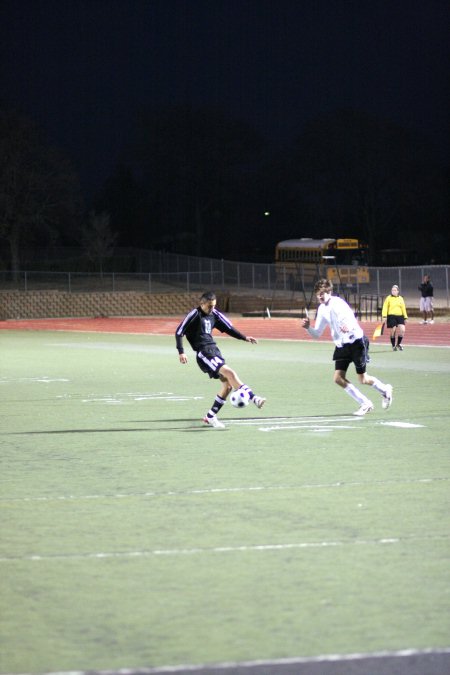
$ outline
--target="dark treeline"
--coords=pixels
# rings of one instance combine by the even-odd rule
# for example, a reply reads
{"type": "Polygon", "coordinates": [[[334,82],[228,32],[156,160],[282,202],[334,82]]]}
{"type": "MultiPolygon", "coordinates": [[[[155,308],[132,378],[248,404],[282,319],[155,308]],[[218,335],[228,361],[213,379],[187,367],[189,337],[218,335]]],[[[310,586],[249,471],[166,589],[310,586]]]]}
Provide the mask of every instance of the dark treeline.
{"type": "Polygon", "coordinates": [[[19,270],[21,248],[36,245],[84,245],[88,254],[110,255],[114,245],[137,247],[237,260],[272,262],[275,243],[283,238],[356,236],[369,242],[373,264],[379,263],[379,252],[384,249],[408,249],[417,251],[419,262],[448,262],[449,240],[447,229],[449,210],[447,191],[448,168],[441,165],[431,144],[395,123],[353,110],[338,111],[310,121],[287,147],[274,147],[247,123],[229,117],[222,112],[210,109],[174,108],[142,112],[133,140],[122,150],[121,159],[100,191],[87,203],[83,203],[76,173],[61,153],[48,146],[31,120],[10,111],[0,112],[0,266],[19,270]]]}

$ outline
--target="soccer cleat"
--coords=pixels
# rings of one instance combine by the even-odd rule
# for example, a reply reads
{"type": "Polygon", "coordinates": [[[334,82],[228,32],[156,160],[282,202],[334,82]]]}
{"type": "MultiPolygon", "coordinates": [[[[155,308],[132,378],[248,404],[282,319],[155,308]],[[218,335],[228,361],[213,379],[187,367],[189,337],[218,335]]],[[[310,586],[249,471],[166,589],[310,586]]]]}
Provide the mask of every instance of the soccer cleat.
{"type": "Polygon", "coordinates": [[[404,349],[402,345],[398,345],[397,348],[399,351],[403,351],[403,349],[404,349]]]}
{"type": "Polygon", "coordinates": [[[434,319],[430,320],[429,319],[428,324],[432,325],[430,324],[434,324],[434,320],[432,320],[434,319]]]}
{"type": "Polygon", "coordinates": [[[393,389],[392,385],[388,384],[387,386],[386,384],[386,391],[384,395],[383,393],[382,403],[382,407],[383,409],[387,409],[391,406],[393,398],[393,389]]]}
{"type": "Polygon", "coordinates": [[[429,322],[426,320],[422,320],[420,323],[423,325],[427,324],[429,322]]]}
{"type": "Polygon", "coordinates": [[[358,410],[353,413],[353,415],[358,416],[363,416],[372,411],[373,411],[374,407],[373,403],[369,401],[366,403],[362,404],[358,410]]]}
{"type": "Polygon", "coordinates": [[[392,349],[394,352],[397,351],[397,347],[395,346],[393,346],[392,349]]]}
{"type": "Polygon", "coordinates": [[[266,401],[266,399],[255,395],[253,398],[253,402],[259,410],[260,409],[261,409],[265,403],[266,401]]]}
{"type": "Polygon", "coordinates": [[[225,425],[216,417],[218,416],[209,417],[205,416],[203,419],[204,424],[208,426],[210,426],[217,429],[221,429],[225,428],[225,425]]]}

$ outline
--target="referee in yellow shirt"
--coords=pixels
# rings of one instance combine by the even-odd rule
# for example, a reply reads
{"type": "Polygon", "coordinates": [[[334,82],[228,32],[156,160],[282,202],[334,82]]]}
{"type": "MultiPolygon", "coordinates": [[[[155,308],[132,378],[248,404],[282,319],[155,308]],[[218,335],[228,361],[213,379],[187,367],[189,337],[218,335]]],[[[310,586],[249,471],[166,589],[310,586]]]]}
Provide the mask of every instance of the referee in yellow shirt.
{"type": "Polygon", "coordinates": [[[391,294],[386,297],[383,304],[382,313],[382,320],[386,322],[387,328],[391,329],[390,338],[393,351],[403,351],[402,341],[405,333],[405,323],[408,318],[405,303],[403,298],[399,293],[399,287],[394,284],[391,290],[391,294]]]}

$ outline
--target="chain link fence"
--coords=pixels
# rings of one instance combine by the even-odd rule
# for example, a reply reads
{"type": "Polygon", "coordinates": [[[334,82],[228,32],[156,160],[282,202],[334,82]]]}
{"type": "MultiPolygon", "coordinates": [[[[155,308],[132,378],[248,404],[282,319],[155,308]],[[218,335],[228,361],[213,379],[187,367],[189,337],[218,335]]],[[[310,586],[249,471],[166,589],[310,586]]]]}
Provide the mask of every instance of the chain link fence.
{"type": "MultiPolygon", "coordinates": [[[[81,292],[93,292],[138,291],[152,293],[195,292],[207,289],[246,294],[259,294],[271,299],[271,305],[276,306],[277,299],[302,296],[308,305],[312,295],[312,283],[293,287],[288,275],[273,264],[238,262],[149,251],[134,251],[127,266],[140,270],[136,272],[109,271],[101,273],[61,271],[22,271],[16,272],[0,271],[0,291],[11,290],[25,291],[30,290],[58,290],[72,293],[81,292]]],[[[361,308],[378,302],[389,293],[393,284],[398,284],[408,307],[418,307],[420,295],[418,288],[424,274],[430,275],[434,288],[434,305],[436,309],[450,309],[449,276],[450,265],[428,265],[411,267],[369,267],[370,281],[366,284],[356,284],[335,289],[341,294],[358,297],[361,308]]]]}

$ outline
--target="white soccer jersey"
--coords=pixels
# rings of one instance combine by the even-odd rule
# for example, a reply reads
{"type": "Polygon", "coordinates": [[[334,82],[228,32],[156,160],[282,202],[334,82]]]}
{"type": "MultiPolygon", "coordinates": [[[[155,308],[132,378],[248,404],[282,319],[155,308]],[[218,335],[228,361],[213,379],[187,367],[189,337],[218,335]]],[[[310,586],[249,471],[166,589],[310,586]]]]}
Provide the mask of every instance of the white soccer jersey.
{"type": "Polygon", "coordinates": [[[350,306],[342,298],[331,296],[327,304],[320,304],[318,310],[314,328],[311,327],[307,329],[311,336],[318,339],[322,334],[327,325],[329,325],[332,339],[336,346],[340,347],[344,344],[351,343],[363,336],[363,331],[358,322],[350,306]]]}

